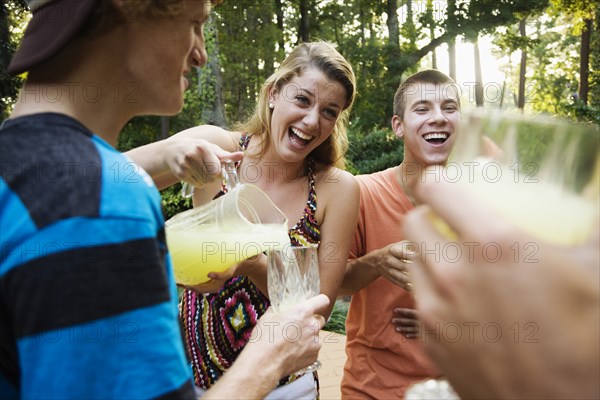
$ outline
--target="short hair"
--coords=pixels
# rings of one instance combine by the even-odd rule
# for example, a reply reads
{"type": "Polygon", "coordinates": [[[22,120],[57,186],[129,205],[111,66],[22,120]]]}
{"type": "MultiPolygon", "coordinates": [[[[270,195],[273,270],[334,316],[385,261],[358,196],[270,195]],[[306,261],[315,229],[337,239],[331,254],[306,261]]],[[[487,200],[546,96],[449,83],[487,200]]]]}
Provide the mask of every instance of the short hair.
{"type": "Polygon", "coordinates": [[[309,68],[313,67],[324,73],[331,80],[340,83],[346,91],[346,102],[333,130],[332,134],[309,155],[317,164],[316,169],[320,170],[327,166],[333,166],[344,169],[345,165],[345,155],[348,149],[347,126],[350,110],[356,95],[356,79],[352,68],[348,61],[329,43],[322,41],[303,43],[296,47],[273,74],[266,80],[261,89],[256,109],[248,121],[240,125],[237,129],[260,137],[263,144],[260,155],[265,153],[270,143],[266,138],[271,132],[271,110],[268,105],[269,101],[269,91],[274,88],[278,92],[286,84],[309,68]]]}
{"type": "MultiPolygon", "coordinates": [[[[412,86],[419,83],[429,83],[437,85],[446,84],[454,86],[458,88],[455,81],[445,74],[437,70],[430,69],[418,72],[409,77],[399,85],[394,97],[393,108],[394,115],[398,116],[402,121],[406,105],[406,98],[408,89],[412,86]]],[[[460,99],[457,99],[459,108],[460,108],[460,99]]]]}
{"type": "MultiPolygon", "coordinates": [[[[125,21],[143,17],[164,18],[171,18],[180,15],[183,11],[183,5],[185,0],[128,0],[123,2],[122,6],[127,16],[125,17],[118,11],[112,1],[106,0],[101,0],[95,8],[82,33],[88,35],[94,35],[111,29],[125,21]]],[[[208,3],[215,6],[223,2],[223,0],[199,0],[198,3],[208,3]]]]}

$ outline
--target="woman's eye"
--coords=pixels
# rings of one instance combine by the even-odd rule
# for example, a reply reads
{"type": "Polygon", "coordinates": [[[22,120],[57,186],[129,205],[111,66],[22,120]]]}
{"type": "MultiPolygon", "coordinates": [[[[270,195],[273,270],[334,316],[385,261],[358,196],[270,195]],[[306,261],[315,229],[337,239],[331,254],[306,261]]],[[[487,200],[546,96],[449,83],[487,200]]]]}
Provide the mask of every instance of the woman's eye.
{"type": "Polygon", "coordinates": [[[296,100],[301,103],[304,104],[308,104],[309,102],[308,98],[306,96],[298,95],[297,97],[296,95],[296,100]]]}
{"type": "Polygon", "coordinates": [[[326,109],[325,108],[324,113],[331,118],[337,118],[337,112],[332,109],[326,109]]]}

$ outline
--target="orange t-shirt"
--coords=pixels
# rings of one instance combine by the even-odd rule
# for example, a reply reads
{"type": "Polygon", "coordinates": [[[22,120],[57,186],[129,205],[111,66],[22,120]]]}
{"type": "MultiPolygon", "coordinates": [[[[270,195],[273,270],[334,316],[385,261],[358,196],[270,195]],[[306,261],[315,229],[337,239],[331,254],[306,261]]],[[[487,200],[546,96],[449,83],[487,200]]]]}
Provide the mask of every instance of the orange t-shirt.
{"type": "MultiPolygon", "coordinates": [[[[381,277],[353,295],[346,322],[347,339],[346,350],[348,358],[345,365],[341,388],[343,399],[363,399],[367,398],[384,399],[402,399],[405,391],[412,383],[431,377],[438,377],[439,373],[426,355],[419,339],[407,339],[395,330],[395,325],[391,323],[394,307],[415,308],[414,297],[408,292],[381,277]]],[[[360,211],[358,224],[350,256],[355,259],[372,251],[404,239],[401,227],[406,213],[415,207],[403,191],[395,176],[394,167],[384,171],[356,177],[360,186],[360,211]]]]}

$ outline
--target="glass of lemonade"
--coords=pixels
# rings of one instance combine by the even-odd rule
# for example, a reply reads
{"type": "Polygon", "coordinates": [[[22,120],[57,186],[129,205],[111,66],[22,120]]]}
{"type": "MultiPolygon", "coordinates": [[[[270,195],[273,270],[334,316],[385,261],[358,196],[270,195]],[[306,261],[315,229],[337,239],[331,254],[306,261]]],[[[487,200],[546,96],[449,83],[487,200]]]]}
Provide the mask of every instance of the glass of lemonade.
{"type": "MultiPolygon", "coordinates": [[[[302,301],[320,294],[320,283],[318,257],[318,245],[312,246],[285,246],[280,249],[270,249],[267,254],[267,273],[268,291],[271,305],[276,312],[286,312],[289,308],[302,301]]],[[[298,373],[311,372],[320,368],[321,364],[318,360],[298,373]]]]}
{"type": "Polygon", "coordinates": [[[495,111],[476,110],[464,115],[454,148],[446,167],[440,171],[444,176],[437,178],[463,185],[480,200],[500,215],[524,231],[540,239],[554,244],[575,245],[584,242],[598,225],[600,186],[599,130],[596,126],[581,124],[547,116],[531,116],[495,111]]]}

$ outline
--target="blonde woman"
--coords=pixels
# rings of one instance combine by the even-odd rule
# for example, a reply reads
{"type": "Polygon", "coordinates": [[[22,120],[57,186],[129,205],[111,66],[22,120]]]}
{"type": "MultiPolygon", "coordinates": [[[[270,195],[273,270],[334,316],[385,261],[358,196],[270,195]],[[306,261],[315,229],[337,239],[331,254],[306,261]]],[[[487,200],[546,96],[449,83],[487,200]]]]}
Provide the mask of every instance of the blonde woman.
{"type": "MultiPolygon", "coordinates": [[[[347,142],[346,127],[349,111],[355,97],[355,78],[350,64],[327,42],[300,44],[263,85],[254,115],[234,133],[211,126],[199,126],[173,136],[162,144],[164,157],[154,161],[157,165],[151,166],[153,176],[161,175],[162,186],[183,178],[204,187],[195,191],[194,205],[202,204],[225,192],[217,182],[219,159],[232,156],[238,161],[238,173],[241,183],[248,182],[259,186],[289,218],[289,238],[294,245],[319,244],[321,292],[333,300],[343,279],[351,240],[356,224],[358,209],[358,187],[353,177],[343,170],[347,142]],[[176,177],[171,172],[182,166],[170,160],[177,158],[181,165],[196,157],[204,160],[204,169],[183,171],[176,177]]],[[[180,307],[186,342],[191,360],[196,384],[201,389],[210,388],[232,364],[249,339],[255,322],[269,306],[266,284],[266,256],[244,262],[224,273],[212,274],[213,280],[209,283],[185,290],[180,307]]],[[[316,381],[312,373],[301,377],[292,376],[282,379],[279,387],[271,395],[278,398],[314,398],[318,395],[316,381]]],[[[318,311],[327,319],[333,306],[333,302],[318,311]]]]}

